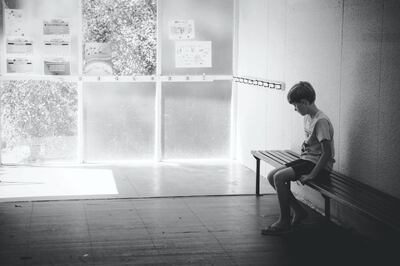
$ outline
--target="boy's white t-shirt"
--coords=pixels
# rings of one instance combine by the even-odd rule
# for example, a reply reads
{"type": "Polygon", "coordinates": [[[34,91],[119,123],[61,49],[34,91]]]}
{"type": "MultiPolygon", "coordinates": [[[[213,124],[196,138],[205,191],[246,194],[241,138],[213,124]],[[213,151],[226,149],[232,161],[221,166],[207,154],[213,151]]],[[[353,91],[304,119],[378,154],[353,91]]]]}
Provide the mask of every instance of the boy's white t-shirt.
{"type": "Polygon", "coordinates": [[[330,159],[325,167],[327,170],[331,170],[335,161],[334,158],[335,153],[334,148],[334,142],[333,138],[334,132],[333,127],[329,119],[323,112],[319,110],[313,118],[309,114],[304,117],[305,142],[304,140],[301,151],[301,159],[311,161],[316,164],[321,156],[322,152],[321,145],[322,140],[331,140],[331,148],[332,154],[330,159]]]}

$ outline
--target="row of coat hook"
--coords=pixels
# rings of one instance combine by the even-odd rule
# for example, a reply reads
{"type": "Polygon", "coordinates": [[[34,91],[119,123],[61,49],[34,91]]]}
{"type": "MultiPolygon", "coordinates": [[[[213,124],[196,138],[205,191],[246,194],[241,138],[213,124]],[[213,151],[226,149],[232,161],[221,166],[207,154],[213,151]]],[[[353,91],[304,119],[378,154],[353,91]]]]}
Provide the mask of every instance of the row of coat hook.
{"type": "Polygon", "coordinates": [[[251,85],[260,86],[273,89],[280,90],[284,90],[284,83],[282,82],[267,80],[257,78],[243,77],[234,76],[233,79],[234,82],[239,83],[247,84],[251,85]]]}

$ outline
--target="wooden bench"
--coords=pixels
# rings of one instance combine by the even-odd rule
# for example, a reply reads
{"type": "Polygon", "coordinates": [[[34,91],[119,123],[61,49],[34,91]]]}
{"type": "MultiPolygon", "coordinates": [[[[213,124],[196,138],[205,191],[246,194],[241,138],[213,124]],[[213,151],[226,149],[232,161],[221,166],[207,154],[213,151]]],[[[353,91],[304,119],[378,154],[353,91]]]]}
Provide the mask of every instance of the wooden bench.
{"type": "MultiPolygon", "coordinates": [[[[322,180],[310,180],[305,184],[321,193],[325,201],[325,218],[330,219],[330,201],[331,199],[356,210],[361,213],[365,214],[389,226],[399,232],[400,230],[400,200],[356,180],[332,170],[329,178],[322,180]]],[[[260,197],[260,191],[259,187],[260,181],[260,161],[264,161],[273,166],[278,167],[299,158],[299,155],[292,151],[288,150],[268,150],[266,151],[253,151],[251,152],[256,160],[256,195],[260,197]]]]}

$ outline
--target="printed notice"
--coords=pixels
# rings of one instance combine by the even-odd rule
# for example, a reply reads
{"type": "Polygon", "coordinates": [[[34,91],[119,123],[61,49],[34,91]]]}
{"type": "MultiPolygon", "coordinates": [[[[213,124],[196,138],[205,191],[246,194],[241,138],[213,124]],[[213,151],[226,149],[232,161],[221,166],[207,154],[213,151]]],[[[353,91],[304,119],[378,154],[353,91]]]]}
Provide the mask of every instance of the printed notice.
{"type": "Polygon", "coordinates": [[[17,54],[15,53],[24,54],[31,54],[33,51],[33,42],[31,38],[29,38],[21,36],[16,36],[12,37],[10,36],[6,38],[6,52],[12,54],[17,54]]]}
{"type": "Polygon", "coordinates": [[[32,60],[28,58],[8,58],[7,61],[7,73],[26,73],[31,72],[33,71],[33,67],[32,60]]]}
{"type": "Polygon", "coordinates": [[[175,45],[175,66],[178,68],[195,68],[208,67],[212,67],[212,51],[211,49],[212,45],[212,41],[177,41],[175,45]]]}
{"type": "Polygon", "coordinates": [[[113,73],[111,58],[111,47],[110,43],[85,43],[84,56],[85,62],[84,67],[84,71],[83,71],[85,75],[112,75],[113,73]]]}
{"type": "Polygon", "coordinates": [[[44,48],[44,54],[47,54],[61,56],[69,56],[70,54],[71,39],[70,35],[44,35],[44,42],[43,40],[44,48]]]}
{"type": "Polygon", "coordinates": [[[44,60],[44,74],[47,75],[69,75],[70,73],[70,62],[66,60],[63,58],[50,58],[52,59],[48,59],[44,60]]]}
{"type": "Polygon", "coordinates": [[[194,20],[174,20],[169,23],[169,38],[173,40],[185,40],[194,39],[195,35],[194,24],[194,20]]]}
{"type": "Polygon", "coordinates": [[[68,19],[50,19],[48,20],[44,20],[43,23],[43,34],[46,35],[53,35],[70,34],[70,23],[68,19]]]}
{"type": "Polygon", "coordinates": [[[22,36],[25,34],[24,30],[24,26],[23,13],[22,9],[4,9],[5,13],[4,12],[5,16],[4,18],[5,22],[5,31],[6,35],[13,36],[22,36]]]}

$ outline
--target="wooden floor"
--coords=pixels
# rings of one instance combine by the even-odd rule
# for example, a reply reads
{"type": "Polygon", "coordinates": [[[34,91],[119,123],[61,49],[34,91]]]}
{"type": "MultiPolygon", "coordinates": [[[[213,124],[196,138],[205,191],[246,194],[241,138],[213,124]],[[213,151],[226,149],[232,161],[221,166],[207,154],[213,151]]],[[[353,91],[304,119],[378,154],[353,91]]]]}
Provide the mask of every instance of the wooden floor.
{"type": "Polygon", "coordinates": [[[276,220],[278,213],[278,205],[275,195],[265,195],[258,198],[254,196],[225,196],[136,199],[99,199],[48,201],[4,202],[0,203],[0,265],[161,265],[397,265],[396,260],[391,262],[391,253],[380,248],[375,243],[368,241],[332,224],[325,223],[320,215],[308,208],[310,215],[305,224],[294,232],[283,236],[264,236],[260,234],[260,229],[276,220]]]}

